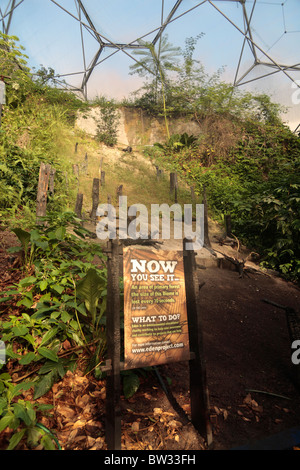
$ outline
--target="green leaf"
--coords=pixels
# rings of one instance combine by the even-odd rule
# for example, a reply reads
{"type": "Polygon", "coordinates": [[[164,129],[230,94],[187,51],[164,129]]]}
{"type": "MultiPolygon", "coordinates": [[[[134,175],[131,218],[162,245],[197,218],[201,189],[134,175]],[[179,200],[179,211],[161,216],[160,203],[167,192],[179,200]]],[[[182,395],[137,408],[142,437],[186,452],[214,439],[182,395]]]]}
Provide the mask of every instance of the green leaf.
{"type": "Polygon", "coordinates": [[[14,422],[15,418],[13,414],[6,414],[0,421],[0,432],[1,432],[8,427],[14,422]]]}
{"type": "Polygon", "coordinates": [[[21,280],[19,284],[23,287],[27,287],[34,284],[36,281],[36,277],[32,276],[28,276],[30,277],[27,277],[21,280]]]}
{"type": "Polygon", "coordinates": [[[7,450],[12,450],[17,446],[24,436],[26,432],[26,428],[25,428],[20,431],[16,433],[14,433],[9,441],[9,446],[8,444],[7,450]]]}
{"type": "Polygon", "coordinates": [[[15,386],[13,390],[12,395],[13,398],[17,396],[23,392],[28,390],[35,385],[34,384],[33,382],[21,382],[15,386]]]}
{"type": "Polygon", "coordinates": [[[27,335],[25,334],[29,333],[29,329],[23,325],[17,325],[12,328],[12,329],[14,336],[18,336],[16,337],[27,335]]]}
{"type": "Polygon", "coordinates": [[[41,437],[41,432],[38,427],[34,426],[29,428],[27,434],[28,432],[27,443],[32,447],[36,447],[38,444],[41,437]]]}
{"type": "Polygon", "coordinates": [[[34,399],[37,399],[44,395],[51,389],[57,378],[57,372],[56,370],[52,370],[39,381],[35,386],[34,399]]]}
{"type": "Polygon", "coordinates": [[[42,356],[52,361],[57,362],[59,361],[57,354],[53,351],[44,347],[40,347],[37,352],[42,356]]]}
{"type": "Polygon", "coordinates": [[[19,239],[26,252],[30,241],[30,233],[23,230],[24,229],[18,228],[14,228],[16,229],[12,229],[12,233],[13,231],[19,239]]]}
{"type": "Polygon", "coordinates": [[[22,365],[26,365],[30,364],[34,360],[36,356],[34,352],[30,352],[20,358],[19,363],[22,365]]]}
{"type": "Polygon", "coordinates": [[[64,292],[65,287],[57,284],[53,285],[52,284],[51,288],[60,294],[62,294],[63,290],[64,292]]]}
{"type": "MultiPolygon", "coordinates": [[[[46,344],[56,335],[59,330],[59,327],[55,327],[45,333],[40,344],[40,347],[45,345],[46,344]]],[[[40,355],[41,354],[40,352],[40,348],[39,351],[40,355]]]]}
{"type": "Polygon", "coordinates": [[[14,413],[15,417],[19,418],[21,420],[28,426],[32,425],[32,420],[28,413],[26,408],[24,404],[20,402],[13,404],[14,413]]]}
{"type": "Polygon", "coordinates": [[[92,318],[93,323],[95,324],[96,316],[96,311],[99,297],[101,296],[101,292],[104,286],[104,282],[97,273],[95,269],[90,268],[84,278],[79,281],[76,286],[77,294],[85,303],[87,309],[90,313],[92,318]]]}
{"type": "Polygon", "coordinates": [[[26,307],[27,308],[31,308],[33,303],[33,300],[30,298],[26,297],[24,298],[17,303],[17,306],[22,306],[22,305],[26,307]]]}
{"type": "Polygon", "coordinates": [[[31,402],[27,402],[26,405],[26,410],[29,417],[32,423],[34,423],[36,420],[36,413],[31,402]]]}
{"type": "Polygon", "coordinates": [[[54,443],[49,435],[44,435],[41,439],[41,444],[42,444],[44,449],[47,450],[56,450],[55,444],[54,443]]]}
{"type": "Polygon", "coordinates": [[[69,322],[72,318],[72,317],[68,312],[64,311],[61,314],[61,320],[65,323],[69,322]]]}
{"type": "Polygon", "coordinates": [[[56,371],[58,375],[62,378],[63,378],[65,374],[65,369],[64,364],[60,359],[58,362],[54,362],[49,360],[50,361],[45,362],[45,363],[41,368],[39,372],[40,375],[49,373],[50,372],[56,371]]]}
{"type": "Polygon", "coordinates": [[[63,240],[65,236],[66,232],[66,227],[61,226],[61,227],[58,228],[55,232],[56,237],[60,240],[63,240]]]}
{"type": "Polygon", "coordinates": [[[41,291],[43,291],[47,288],[48,284],[47,280],[42,280],[39,285],[41,291]]]}
{"type": "Polygon", "coordinates": [[[140,381],[138,376],[133,372],[130,373],[123,376],[123,390],[125,398],[127,399],[131,397],[135,394],[138,389],[140,385],[140,381]]]}

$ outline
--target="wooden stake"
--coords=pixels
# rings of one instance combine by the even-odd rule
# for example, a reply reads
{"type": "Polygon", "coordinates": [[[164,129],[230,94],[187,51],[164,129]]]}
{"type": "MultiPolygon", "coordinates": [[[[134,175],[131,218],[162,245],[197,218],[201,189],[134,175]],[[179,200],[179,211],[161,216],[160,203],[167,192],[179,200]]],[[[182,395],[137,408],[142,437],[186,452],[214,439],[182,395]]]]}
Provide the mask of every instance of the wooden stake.
{"type": "Polygon", "coordinates": [[[121,380],[120,379],[120,308],[119,267],[119,249],[118,240],[110,240],[108,249],[107,298],[106,335],[107,339],[107,354],[111,365],[111,369],[108,373],[106,384],[106,439],[108,450],[121,450],[121,418],[120,395],[121,380]]]}
{"type": "Polygon", "coordinates": [[[38,218],[46,216],[47,200],[47,194],[48,188],[51,169],[51,165],[49,164],[41,163],[40,167],[39,176],[38,188],[37,195],[37,205],[36,209],[37,223],[41,224],[38,218]]]}
{"type": "Polygon", "coordinates": [[[52,194],[54,194],[54,181],[56,170],[55,168],[51,168],[50,172],[49,181],[49,192],[52,194]]]}
{"type": "Polygon", "coordinates": [[[226,234],[229,237],[233,236],[232,235],[231,218],[231,217],[230,213],[229,215],[228,213],[226,216],[225,214],[225,218],[226,234]]]}
{"type": "Polygon", "coordinates": [[[82,211],[83,199],[83,195],[82,193],[78,193],[77,195],[75,209],[75,213],[78,218],[82,218],[82,211]]]}
{"type": "Polygon", "coordinates": [[[206,195],[206,190],[204,186],[203,192],[203,196],[204,214],[204,246],[209,247],[211,247],[211,245],[209,237],[208,217],[208,211],[206,195]]]}
{"type": "Polygon", "coordinates": [[[100,181],[99,178],[95,178],[93,179],[92,198],[92,204],[91,219],[94,220],[96,219],[96,213],[99,203],[99,194],[100,190],[99,189],[100,185],[100,181]]]}
{"type": "Polygon", "coordinates": [[[194,186],[191,186],[190,188],[192,201],[193,203],[197,200],[196,199],[195,193],[194,186]]]}
{"type": "Polygon", "coordinates": [[[117,188],[116,194],[117,196],[117,200],[121,195],[122,197],[123,191],[123,185],[119,185],[117,188]]]}
{"type": "Polygon", "coordinates": [[[189,329],[189,340],[191,353],[191,360],[189,361],[190,383],[191,417],[194,426],[206,441],[209,448],[212,443],[212,431],[209,413],[209,398],[207,386],[206,369],[204,355],[200,306],[199,303],[199,284],[196,269],[195,254],[193,250],[186,250],[186,244],[188,240],[184,239],[183,244],[184,266],[187,310],[189,329]]]}
{"type": "Polygon", "coordinates": [[[101,171],[101,175],[100,176],[101,178],[100,183],[101,181],[101,186],[103,186],[104,188],[105,184],[105,171],[101,171]]]}
{"type": "Polygon", "coordinates": [[[172,195],[175,189],[176,185],[176,173],[170,173],[170,195],[172,195]]]}

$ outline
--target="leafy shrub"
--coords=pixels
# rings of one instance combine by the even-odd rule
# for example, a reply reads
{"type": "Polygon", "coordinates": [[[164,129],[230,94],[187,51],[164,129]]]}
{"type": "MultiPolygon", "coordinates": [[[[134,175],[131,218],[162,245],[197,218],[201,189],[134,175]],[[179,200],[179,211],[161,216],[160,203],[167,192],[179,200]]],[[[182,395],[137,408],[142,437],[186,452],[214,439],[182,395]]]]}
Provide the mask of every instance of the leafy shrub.
{"type": "Polygon", "coordinates": [[[95,102],[96,105],[99,106],[100,112],[100,118],[97,122],[97,128],[96,139],[101,142],[108,146],[112,147],[117,144],[117,132],[119,117],[118,110],[116,104],[113,100],[108,100],[104,97],[99,97],[95,102]]]}
{"type": "MultiPolygon", "coordinates": [[[[59,359],[58,354],[62,343],[67,339],[88,350],[88,343],[102,337],[100,342],[103,353],[105,349],[105,337],[100,333],[105,324],[104,320],[106,309],[106,286],[107,274],[103,255],[99,245],[89,243],[85,240],[86,232],[72,213],[49,215],[46,219],[49,225],[36,227],[29,232],[19,228],[14,230],[21,243],[24,263],[24,278],[10,290],[2,294],[1,303],[13,302],[20,310],[19,316],[12,315],[6,320],[1,322],[1,340],[8,343],[7,357],[24,365],[45,360],[50,361],[52,368],[46,371],[46,365],[39,374],[46,374],[41,384],[37,382],[36,396],[46,392],[56,379],[64,374],[70,362],[59,359]],[[95,266],[92,262],[96,254],[103,263],[102,268],[95,266]],[[15,352],[13,344],[16,340],[19,346],[18,353],[15,352]]],[[[18,246],[10,252],[20,250],[18,246]]],[[[97,357],[101,361],[101,354],[97,357]]]]}

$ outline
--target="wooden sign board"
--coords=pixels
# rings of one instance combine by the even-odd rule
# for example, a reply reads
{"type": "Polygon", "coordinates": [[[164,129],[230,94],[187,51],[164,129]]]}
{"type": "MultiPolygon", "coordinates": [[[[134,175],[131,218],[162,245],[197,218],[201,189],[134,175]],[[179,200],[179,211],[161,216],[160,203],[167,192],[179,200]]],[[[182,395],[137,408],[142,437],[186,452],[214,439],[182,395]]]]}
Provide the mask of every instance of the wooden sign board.
{"type": "Polygon", "coordinates": [[[145,249],[127,247],[123,249],[124,277],[124,342],[125,346],[124,369],[130,369],[186,360],[190,359],[189,339],[183,257],[183,252],[145,249]]]}

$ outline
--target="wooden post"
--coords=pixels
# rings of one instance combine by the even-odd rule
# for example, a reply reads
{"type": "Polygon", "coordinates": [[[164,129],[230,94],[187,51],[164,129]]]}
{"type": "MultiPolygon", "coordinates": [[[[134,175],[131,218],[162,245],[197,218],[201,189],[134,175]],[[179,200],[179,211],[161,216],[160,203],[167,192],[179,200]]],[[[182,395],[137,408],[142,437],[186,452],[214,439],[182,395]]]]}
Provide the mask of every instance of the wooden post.
{"type": "Polygon", "coordinates": [[[177,174],[175,173],[170,173],[170,196],[172,196],[174,192],[175,203],[177,203],[177,193],[178,187],[177,174]]]}
{"type": "Polygon", "coordinates": [[[54,194],[54,181],[56,170],[55,168],[51,168],[50,172],[49,181],[49,192],[52,194],[54,194]]]}
{"type": "Polygon", "coordinates": [[[95,178],[93,179],[92,196],[92,204],[91,219],[94,220],[96,219],[96,213],[99,203],[99,192],[100,182],[99,178],[95,178]]]}
{"type": "Polygon", "coordinates": [[[206,194],[206,190],[204,185],[203,192],[203,196],[204,214],[204,246],[209,247],[211,247],[211,245],[209,237],[208,217],[208,212],[206,194]]]}
{"type": "Polygon", "coordinates": [[[155,166],[156,170],[156,179],[159,180],[161,178],[162,174],[162,170],[160,169],[159,168],[156,164],[155,166]]]}
{"type": "Polygon", "coordinates": [[[121,385],[120,376],[120,308],[119,267],[119,249],[118,240],[110,240],[108,244],[107,287],[107,303],[106,326],[107,350],[107,356],[111,366],[106,382],[106,425],[105,429],[106,435],[106,441],[108,450],[121,450],[121,421],[120,390],[121,385]]]}
{"type": "Polygon", "coordinates": [[[226,236],[231,237],[232,235],[231,217],[231,216],[232,215],[228,214],[226,215],[225,216],[225,222],[226,232],[226,236]]]}
{"type": "Polygon", "coordinates": [[[122,197],[123,191],[123,185],[119,185],[117,188],[117,192],[116,193],[118,199],[121,195],[122,197]]]}
{"type": "Polygon", "coordinates": [[[196,201],[195,190],[194,191],[194,186],[191,186],[190,188],[191,194],[191,198],[193,203],[196,201]]]}
{"type": "Polygon", "coordinates": [[[78,218],[82,218],[82,211],[83,199],[83,195],[82,193],[78,193],[77,195],[75,209],[75,213],[78,218]]]}
{"type": "Polygon", "coordinates": [[[79,169],[78,164],[74,164],[72,167],[73,169],[73,173],[76,177],[77,181],[79,178],[79,169]]]}
{"type": "Polygon", "coordinates": [[[36,209],[37,223],[40,224],[39,218],[46,216],[47,198],[47,194],[48,188],[51,169],[51,165],[49,164],[41,163],[40,167],[39,176],[38,188],[37,195],[37,205],[36,209]]]}
{"type": "Polygon", "coordinates": [[[101,176],[100,174],[101,180],[100,178],[101,186],[103,186],[104,188],[105,184],[105,171],[101,171],[101,176]]]}
{"type": "Polygon", "coordinates": [[[83,173],[86,174],[87,174],[88,170],[88,155],[86,152],[85,156],[84,161],[81,166],[82,168],[83,173]]]}
{"type": "Polygon", "coordinates": [[[189,336],[190,350],[192,354],[192,358],[189,362],[190,383],[191,418],[194,426],[206,441],[209,448],[212,443],[212,431],[209,412],[209,399],[206,376],[206,369],[204,355],[200,308],[199,301],[199,284],[197,276],[195,257],[194,250],[186,250],[186,244],[188,240],[184,239],[183,244],[184,266],[186,294],[187,313],[189,328],[189,336]]]}
{"type": "Polygon", "coordinates": [[[175,189],[176,183],[176,173],[170,173],[170,195],[172,195],[175,189]]]}
{"type": "Polygon", "coordinates": [[[76,152],[77,154],[78,144],[76,141],[75,148],[75,154],[76,152]]]}

